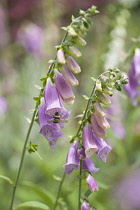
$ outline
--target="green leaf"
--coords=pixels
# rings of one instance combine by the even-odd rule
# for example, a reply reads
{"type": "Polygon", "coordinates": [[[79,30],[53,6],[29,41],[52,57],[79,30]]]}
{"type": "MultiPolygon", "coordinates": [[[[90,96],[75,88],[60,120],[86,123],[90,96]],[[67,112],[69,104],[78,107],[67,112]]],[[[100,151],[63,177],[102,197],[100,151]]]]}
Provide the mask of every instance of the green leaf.
{"type": "Polygon", "coordinates": [[[52,209],[53,207],[55,198],[53,194],[50,192],[42,188],[37,185],[36,185],[31,182],[24,182],[23,185],[28,188],[35,192],[35,193],[43,199],[45,203],[47,203],[48,206],[52,209]]]}
{"type": "Polygon", "coordinates": [[[48,63],[52,63],[56,61],[52,59],[48,61],[48,63]]]}
{"type": "Polygon", "coordinates": [[[90,77],[95,83],[96,79],[97,78],[92,77],[90,77]]]}
{"type": "Polygon", "coordinates": [[[53,178],[58,181],[61,181],[62,179],[62,178],[55,175],[53,175],[53,178]]]}
{"type": "Polygon", "coordinates": [[[13,184],[13,182],[10,178],[6,176],[0,175],[0,178],[3,179],[11,184],[13,184]]]}
{"type": "Polygon", "coordinates": [[[46,79],[48,78],[44,77],[39,80],[41,81],[46,81],[46,79]]]}
{"type": "Polygon", "coordinates": [[[28,117],[24,117],[30,125],[31,121],[28,117]]]}
{"type": "Polygon", "coordinates": [[[36,101],[40,101],[40,97],[34,97],[32,98],[36,101]]]}
{"type": "Polygon", "coordinates": [[[38,85],[34,85],[37,89],[41,90],[42,88],[42,87],[38,85]]]}
{"type": "Polygon", "coordinates": [[[35,208],[45,210],[50,210],[50,209],[47,205],[40,202],[34,201],[27,201],[29,202],[25,202],[19,205],[18,206],[16,209],[16,210],[26,208],[35,208]]]}
{"type": "Polygon", "coordinates": [[[81,95],[87,100],[89,100],[89,97],[85,95],[81,95]]]}
{"type": "Polygon", "coordinates": [[[67,31],[67,27],[61,27],[61,29],[65,30],[66,31],[67,31]]]}
{"type": "Polygon", "coordinates": [[[32,109],[31,108],[30,113],[34,113],[32,112],[36,111],[36,109],[32,109]]]}

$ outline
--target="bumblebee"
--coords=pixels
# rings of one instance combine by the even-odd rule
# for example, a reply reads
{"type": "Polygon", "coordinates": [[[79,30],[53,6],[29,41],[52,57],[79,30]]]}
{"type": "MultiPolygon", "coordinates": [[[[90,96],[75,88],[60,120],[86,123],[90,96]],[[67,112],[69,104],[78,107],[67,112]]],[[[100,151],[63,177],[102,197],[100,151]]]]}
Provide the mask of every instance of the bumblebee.
{"type": "Polygon", "coordinates": [[[58,112],[55,112],[55,115],[54,115],[52,120],[54,124],[55,123],[59,123],[60,121],[60,116],[58,112]]]}

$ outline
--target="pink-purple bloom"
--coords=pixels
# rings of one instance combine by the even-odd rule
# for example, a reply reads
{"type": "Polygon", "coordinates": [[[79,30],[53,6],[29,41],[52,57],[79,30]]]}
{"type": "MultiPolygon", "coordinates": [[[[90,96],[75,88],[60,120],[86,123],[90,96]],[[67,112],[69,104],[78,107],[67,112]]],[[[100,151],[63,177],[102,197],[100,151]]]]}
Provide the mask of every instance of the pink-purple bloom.
{"type": "Polygon", "coordinates": [[[85,159],[83,160],[83,164],[82,168],[83,170],[87,170],[91,173],[94,173],[98,171],[99,169],[98,167],[97,169],[91,159],[85,159]]]}
{"type": "Polygon", "coordinates": [[[7,110],[7,103],[4,97],[0,96],[0,113],[5,113],[7,110]]]}
{"type": "Polygon", "coordinates": [[[89,174],[87,178],[86,179],[88,186],[91,192],[97,191],[98,190],[98,186],[93,177],[89,174]]]}
{"type": "Polygon", "coordinates": [[[75,140],[76,141],[72,144],[71,145],[68,151],[67,157],[66,160],[66,164],[64,166],[66,174],[69,174],[74,170],[78,169],[79,167],[78,165],[80,160],[79,159],[77,153],[78,146],[78,142],[75,140]]]}
{"type": "Polygon", "coordinates": [[[90,208],[89,202],[88,204],[85,200],[82,202],[81,209],[82,210],[89,210],[90,208]]]}
{"type": "Polygon", "coordinates": [[[84,128],[83,127],[82,138],[82,142],[85,149],[85,153],[87,158],[91,157],[98,149],[98,148],[95,142],[95,137],[93,135],[92,129],[90,124],[86,124],[84,128]]]}
{"type": "Polygon", "coordinates": [[[140,49],[138,48],[136,48],[132,63],[129,71],[128,77],[129,81],[128,84],[124,85],[124,89],[129,97],[130,97],[131,102],[133,106],[136,106],[137,104],[137,97],[140,96],[140,91],[138,91],[138,87],[140,86],[140,49]]]}

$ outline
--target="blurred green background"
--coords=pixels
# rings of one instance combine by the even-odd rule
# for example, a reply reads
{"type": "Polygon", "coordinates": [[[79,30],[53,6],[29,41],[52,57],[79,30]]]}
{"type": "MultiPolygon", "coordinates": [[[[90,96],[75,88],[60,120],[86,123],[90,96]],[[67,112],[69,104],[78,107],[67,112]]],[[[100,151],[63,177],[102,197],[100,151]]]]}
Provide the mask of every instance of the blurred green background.
{"type": "MultiPolygon", "coordinates": [[[[77,17],[80,9],[86,9],[94,4],[97,5],[100,14],[93,18],[93,24],[85,39],[88,44],[84,47],[79,47],[83,56],[77,60],[83,72],[77,75],[80,85],[73,88],[76,97],[74,105],[70,106],[65,106],[71,113],[68,124],[65,125],[63,138],[58,140],[56,149],[51,150],[44,137],[38,134],[40,128],[36,122],[34,124],[30,138],[33,144],[38,144],[38,152],[43,160],[40,160],[35,153],[30,154],[27,152],[24,164],[22,170],[19,185],[16,194],[15,207],[22,202],[34,200],[39,201],[48,205],[52,208],[52,204],[55,198],[59,183],[56,177],[61,177],[63,173],[63,168],[69,146],[70,137],[74,135],[78,128],[78,118],[74,119],[75,116],[82,113],[87,102],[81,95],[89,95],[92,89],[93,82],[89,77],[96,77],[105,70],[110,67],[120,67],[122,71],[128,71],[130,66],[130,60],[125,61],[130,49],[134,44],[131,38],[137,38],[140,33],[140,4],[139,0],[97,0],[85,0],[87,1],[73,0],[70,1],[64,0],[1,0],[0,5],[0,95],[2,102],[0,102],[0,174],[4,176],[8,176],[11,180],[15,181],[25,137],[29,125],[26,119],[32,117],[30,110],[34,108],[35,104],[32,98],[39,95],[39,90],[33,85],[41,85],[39,79],[45,76],[49,65],[48,61],[54,57],[56,53],[55,45],[59,45],[65,32],[60,27],[70,25],[72,15],[77,17]]],[[[107,157],[107,162],[103,163],[94,156],[93,159],[96,167],[101,169],[94,176],[99,186],[99,191],[91,194],[89,198],[91,205],[100,210],[140,210],[140,204],[139,198],[140,192],[140,111],[139,106],[133,107],[124,92],[116,94],[118,98],[114,108],[113,113],[115,116],[113,119],[120,123],[124,133],[119,138],[119,130],[116,134],[113,128],[108,131],[106,138],[113,149],[107,157]],[[114,114],[119,111],[120,114],[114,114]]],[[[67,175],[62,190],[61,198],[58,210],[77,210],[78,188],[78,171],[74,171],[71,175],[67,175]]],[[[12,185],[3,179],[0,179],[0,210],[6,210],[9,208],[12,191],[12,185]]],[[[82,192],[84,193],[87,189],[85,181],[83,181],[82,192]]]]}

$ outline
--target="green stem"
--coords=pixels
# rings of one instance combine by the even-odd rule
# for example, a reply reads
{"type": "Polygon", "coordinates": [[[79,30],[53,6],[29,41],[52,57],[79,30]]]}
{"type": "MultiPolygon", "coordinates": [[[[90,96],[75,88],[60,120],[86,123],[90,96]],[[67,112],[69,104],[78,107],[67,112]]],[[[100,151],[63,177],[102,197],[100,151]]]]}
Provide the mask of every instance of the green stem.
{"type": "Polygon", "coordinates": [[[58,202],[58,200],[60,196],[62,185],[64,181],[66,173],[64,172],[62,179],[59,186],[57,194],[56,199],[53,210],[55,210],[57,206],[58,202]]]}
{"type": "Polygon", "coordinates": [[[81,196],[81,192],[82,178],[82,160],[80,160],[80,167],[79,180],[79,190],[78,203],[78,210],[81,210],[81,201],[80,203],[81,196]]]}
{"type": "MultiPolygon", "coordinates": [[[[21,171],[25,156],[26,150],[27,145],[28,141],[32,128],[36,115],[37,111],[39,105],[36,105],[35,110],[33,113],[32,119],[29,127],[28,130],[24,144],[21,157],[19,168],[17,174],[16,180],[14,185],[13,185],[12,200],[11,198],[10,209],[8,210],[12,210],[13,208],[14,200],[16,191],[18,184],[21,171]]],[[[48,76],[50,75],[54,66],[54,63],[52,63],[49,68],[47,75],[48,76]]],[[[66,40],[68,33],[69,32],[66,32],[62,41],[61,44],[64,44],[62,43],[66,40]]],[[[44,87],[43,87],[40,92],[39,96],[41,96],[44,90],[44,87]]],[[[56,55],[54,59],[55,61],[56,59],[56,55]]]]}

